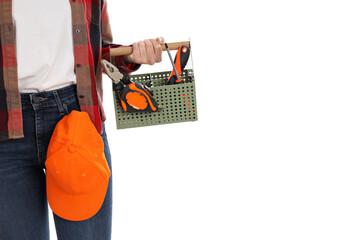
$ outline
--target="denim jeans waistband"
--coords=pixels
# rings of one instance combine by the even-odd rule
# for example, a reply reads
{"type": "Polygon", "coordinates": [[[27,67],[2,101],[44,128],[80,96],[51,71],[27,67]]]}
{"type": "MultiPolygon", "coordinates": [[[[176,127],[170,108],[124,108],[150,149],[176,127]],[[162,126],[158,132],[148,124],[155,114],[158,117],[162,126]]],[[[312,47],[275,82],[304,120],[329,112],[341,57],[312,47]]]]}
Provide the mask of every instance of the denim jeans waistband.
{"type": "Polygon", "coordinates": [[[22,109],[31,109],[36,110],[40,109],[44,107],[59,107],[60,102],[65,102],[72,99],[77,98],[77,90],[76,85],[70,85],[65,87],[54,90],[40,92],[32,93],[20,93],[21,97],[22,109]]]}

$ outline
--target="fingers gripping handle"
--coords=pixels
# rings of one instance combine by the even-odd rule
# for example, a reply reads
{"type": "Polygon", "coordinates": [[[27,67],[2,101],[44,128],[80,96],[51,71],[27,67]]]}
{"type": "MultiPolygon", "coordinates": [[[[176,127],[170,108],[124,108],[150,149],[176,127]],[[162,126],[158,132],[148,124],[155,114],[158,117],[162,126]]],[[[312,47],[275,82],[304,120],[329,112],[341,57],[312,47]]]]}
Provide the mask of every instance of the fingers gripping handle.
{"type": "MultiPolygon", "coordinates": [[[[127,47],[110,48],[110,55],[113,56],[128,55],[132,53],[133,49],[132,45],[127,47]]],[[[179,42],[167,43],[168,46],[170,50],[174,50],[178,49],[182,45],[190,47],[190,42],[188,41],[184,41],[186,42],[179,42]]],[[[162,47],[162,51],[166,51],[165,43],[160,46],[162,47]]]]}

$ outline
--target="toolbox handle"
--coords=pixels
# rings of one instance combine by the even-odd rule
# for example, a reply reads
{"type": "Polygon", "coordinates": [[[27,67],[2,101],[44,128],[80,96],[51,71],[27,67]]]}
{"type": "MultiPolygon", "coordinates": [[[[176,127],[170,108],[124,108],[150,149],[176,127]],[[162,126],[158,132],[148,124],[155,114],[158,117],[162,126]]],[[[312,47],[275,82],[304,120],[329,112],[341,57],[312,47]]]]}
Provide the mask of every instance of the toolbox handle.
{"type": "MultiPolygon", "coordinates": [[[[132,46],[128,46],[130,47],[125,47],[111,48],[110,51],[110,55],[113,56],[127,55],[131,54],[133,50],[132,46]]],[[[185,41],[183,42],[179,42],[167,43],[168,46],[170,50],[177,50],[180,46],[184,45],[188,47],[190,47],[190,41],[185,41]]],[[[166,47],[165,44],[162,44],[162,51],[166,51],[166,47]]]]}

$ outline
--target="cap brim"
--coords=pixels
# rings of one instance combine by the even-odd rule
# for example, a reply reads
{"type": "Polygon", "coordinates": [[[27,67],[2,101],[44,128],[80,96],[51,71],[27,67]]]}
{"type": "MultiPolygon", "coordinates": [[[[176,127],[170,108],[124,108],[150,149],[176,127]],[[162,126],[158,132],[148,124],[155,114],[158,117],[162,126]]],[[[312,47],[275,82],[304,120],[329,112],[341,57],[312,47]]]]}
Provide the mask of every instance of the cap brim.
{"type": "Polygon", "coordinates": [[[54,213],[60,217],[68,220],[75,221],[82,221],[90,218],[96,214],[100,209],[102,205],[105,198],[108,186],[109,178],[96,187],[94,191],[84,194],[78,195],[70,194],[62,190],[56,183],[55,176],[49,172],[50,173],[46,173],[46,188],[48,201],[51,208],[54,213]]]}

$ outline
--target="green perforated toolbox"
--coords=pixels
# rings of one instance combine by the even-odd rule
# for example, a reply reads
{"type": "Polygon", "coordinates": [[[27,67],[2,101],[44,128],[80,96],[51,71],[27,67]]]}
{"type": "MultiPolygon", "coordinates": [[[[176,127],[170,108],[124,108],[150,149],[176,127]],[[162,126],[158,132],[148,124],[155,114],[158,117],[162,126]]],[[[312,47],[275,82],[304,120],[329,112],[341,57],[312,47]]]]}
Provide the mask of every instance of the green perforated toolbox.
{"type": "Polygon", "coordinates": [[[158,104],[163,105],[164,108],[157,112],[149,112],[131,113],[125,112],[121,106],[113,88],[113,95],[116,117],[117,129],[129,128],[155,125],[193,121],[197,121],[197,109],[196,100],[195,81],[193,71],[192,69],[184,69],[180,77],[185,80],[185,84],[166,85],[166,82],[172,71],[148,73],[144,74],[132,75],[130,77],[132,81],[148,86],[154,92],[154,97],[158,103],[158,104]]]}

